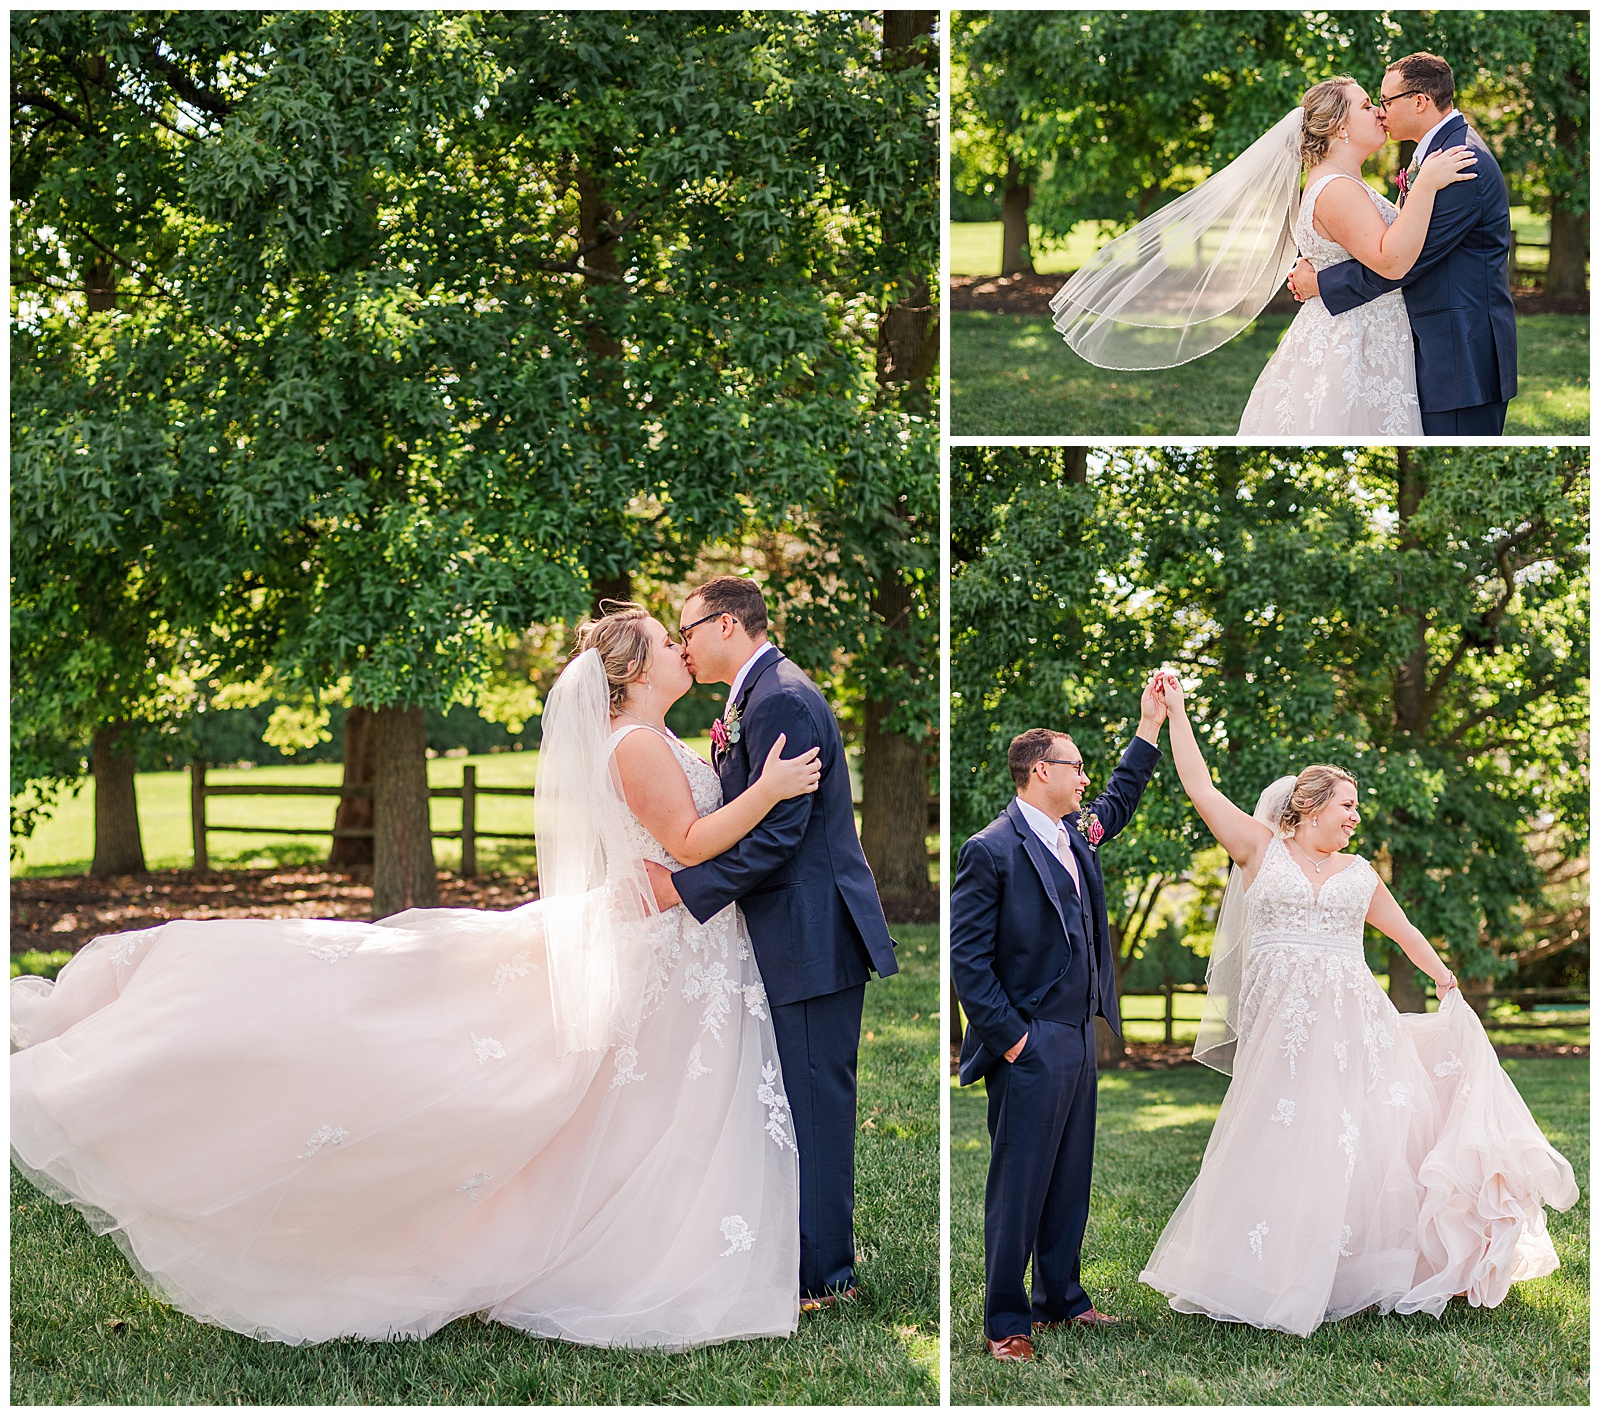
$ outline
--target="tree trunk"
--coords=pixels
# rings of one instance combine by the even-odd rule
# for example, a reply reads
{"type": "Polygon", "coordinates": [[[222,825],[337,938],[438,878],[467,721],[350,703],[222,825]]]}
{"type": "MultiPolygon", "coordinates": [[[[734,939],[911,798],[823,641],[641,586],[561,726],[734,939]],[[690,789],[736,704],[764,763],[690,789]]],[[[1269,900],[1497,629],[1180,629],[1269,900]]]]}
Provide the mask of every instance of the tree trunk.
{"type": "Polygon", "coordinates": [[[375,844],[373,918],[378,919],[408,908],[434,906],[437,902],[437,881],[430,828],[424,723],[421,707],[375,709],[369,729],[374,767],[375,844]]]}
{"type": "Polygon", "coordinates": [[[1064,475],[1068,484],[1079,485],[1087,485],[1087,447],[1079,445],[1061,448],[1064,475]]]}
{"type": "MultiPolygon", "coordinates": [[[[1402,571],[1396,582],[1396,604],[1400,614],[1411,620],[1411,649],[1397,671],[1394,689],[1394,721],[1402,742],[1423,743],[1432,712],[1428,687],[1429,647],[1427,642],[1429,606],[1414,604],[1402,571]]],[[[1397,504],[1401,558],[1418,544],[1409,527],[1426,493],[1426,477],[1405,448],[1397,452],[1397,504]]],[[[1414,965],[1396,945],[1388,949],[1389,997],[1397,1011],[1415,1013],[1425,1012],[1425,994],[1414,965]]],[[[1413,897],[1408,883],[1418,868],[1406,852],[1391,848],[1391,891],[1403,909],[1413,897]]],[[[1402,809],[1395,813],[1398,825],[1410,825],[1407,814],[1402,809]]]]}
{"type": "Polygon", "coordinates": [[[1552,300],[1584,301],[1588,292],[1587,266],[1588,256],[1588,214],[1558,210],[1551,213],[1549,262],[1545,285],[1545,295],[1552,300]]]}
{"type": "Polygon", "coordinates": [[[862,760],[862,846],[881,893],[896,894],[926,894],[930,888],[925,829],[928,814],[927,763],[923,747],[905,735],[883,731],[881,726],[892,705],[879,700],[866,705],[862,760]]]}
{"type": "Polygon", "coordinates": [[[98,879],[145,872],[135,786],[135,761],[127,741],[132,725],[122,720],[96,728],[92,741],[91,770],[95,785],[94,818],[94,852],[89,875],[98,879]]]}
{"type": "Polygon", "coordinates": [[[1009,162],[1003,193],[1002,214],[1002,252],[1001,275],[1034,274],[1035,269],[1032,257],[1028,214],[1032,198],[1031,184],[1021,180],[1021,171],[1013,157],[1009,162]]]}
{"type": "Polygon", "coordinates": [[[1119,1066],[1126,1057],[1126,1045],[1123,1039],[1114,1033],[1106,1019],[1097,1015],[1094,1019],[1096,1042],[1097,1067],[1102,1069],[1119,1066]]]}
{"type": "MultiPolygon", "coordinates": [[[[342,744],[343,774],[342,784],[346,787],[363,786],[371,787],[374,780],[372,712],[364,707],[350,707],[344,719],[342,744]]],[[[335,837],[329,851],[328,864],[331,868],[372,867],[375,844],[372,837],[335,837]]],[[[374,820],[374,798],[366,796],[340,798],[335,819],[335,830],[372,829],[374,820]]]]}
{"type": "MultiPolygon", "coordinates": [[[[865,703],[862,754],[862,845],[881,892],[892,894],[926,894],[930,888],[926,843],[928,804],[926,750],[922,742],[884,728],[899,704],[884,696],[865,703]]],[[[938,341],[927,270],[912,268],[893,272],[899,297],[886,307],[880,328],[876,364],[879,403],[926,415],[930,411],[926,383],[938,360],[938,341]]],[[[935,47],[921,42],[932,35],[939,12],[929,11],[886,11],[883,16],[884,66],[892,73],[937,64],[935,47]]],[[[909,585],[896,567],[879,574],[872,598],[872,614],[894,634],[908,634],[915,607],[909,585]]],[[[888,649],[893,661],[883,667],[914,668],[907,651],[894,648],[892,639],[888,649]]],[[[898,217],[891,203],[884,212],[885,230],[892,230],[898,217]]],[[[924,164],[936,163],[936,148],[931,144],[924,154],[924,164]]]]}
{"type": "Polygon", "coordinates": [[[87,309],[90,314],[106,312],[116,308],[116,268],[108,261],[101,260],[89,264],[86,269],[86,291],[87,309]]]}

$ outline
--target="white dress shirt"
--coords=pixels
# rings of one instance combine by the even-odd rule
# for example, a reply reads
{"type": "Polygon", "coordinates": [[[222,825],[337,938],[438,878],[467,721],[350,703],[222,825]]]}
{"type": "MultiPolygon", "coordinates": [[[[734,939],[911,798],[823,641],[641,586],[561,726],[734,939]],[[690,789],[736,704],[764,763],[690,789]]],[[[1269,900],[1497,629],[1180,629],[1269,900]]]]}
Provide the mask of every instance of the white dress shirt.
{"type": "Polygon", "coordinates": [[[1430,129],[1418,142],[1413,154],[1412,165],[1418,169],[1427,155],[1434,138],[1444,126],[1457,116],[1457,111],[1452,108],[1451,112],[1430,129]]]}
{"type": "Polygon", "coordinates": [[[1069,843],[1062,851],[1060,836],[1065,829],[1059,821],[1053,820],[1044,812],[1018,796],[1017,803],[1030,827],[1062,864],[1071,876],[1081,902],[1084,898],[1084,890],[1079,867],[1069,843]]]}
{"type": "Polygon", "coordinates": [[[768,652],[776,652],[775,647],[769,640],[760,645],[740,669],[732,682],[724,710],[724,718],[728,708],[736,702],[743,684],[754,666],[768,652]]]}

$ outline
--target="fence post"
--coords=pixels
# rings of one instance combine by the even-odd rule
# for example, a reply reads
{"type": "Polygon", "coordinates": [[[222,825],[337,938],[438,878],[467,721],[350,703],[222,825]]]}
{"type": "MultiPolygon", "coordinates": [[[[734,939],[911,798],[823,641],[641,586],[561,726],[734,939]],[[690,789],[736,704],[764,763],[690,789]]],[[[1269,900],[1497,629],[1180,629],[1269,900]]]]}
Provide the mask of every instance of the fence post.
{"type": "Polygon", "coordinates": [[[198,873],[209,873],[206,831],[205,782],[207,767],[204,759],[196,758],[191,763],[191,810],[193,853],[193,869],[198,873]]]}
{"type": "Polygon", "coordinates": [[[1169,1045],[1174,1042],[1174,996],[1173,981],[1169,978],[1163,983],[1164,1003],[1164,1042],[1169,1045]]]}
{"type": "Polygon", "coordinates": [[[463,765],[462,804],[461,873],[464,878],[471,879],[476,876],[476,765],[463,765]]]}

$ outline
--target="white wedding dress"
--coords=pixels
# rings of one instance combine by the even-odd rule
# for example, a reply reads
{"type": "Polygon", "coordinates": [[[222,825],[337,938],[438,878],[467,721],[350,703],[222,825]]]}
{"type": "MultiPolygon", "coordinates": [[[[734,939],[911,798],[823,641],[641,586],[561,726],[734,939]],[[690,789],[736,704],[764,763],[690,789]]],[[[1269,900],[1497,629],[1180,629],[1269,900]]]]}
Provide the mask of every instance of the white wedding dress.
{"type": "MultiPolygon", "coordinates": [[[[1412,334],[1402,291],[1394,290],[1338,315],[1330,314],[1319,295],[1304,302],[1254,386],[1238,428],[1240,436],[1370,436],[1421,435],[1422,429],[1412,334]]],[[[1351,258],[1346,248],[1316,232],[1312,223],[1317,199],[1330,181],[1356,179],[1333,174],[1318,179],[1303,194],[1294,229],[1299,250],[1319,272],[1351,258]]],[[[1392,224],[1399,210],[1383,196],[1361,182],[1387,224],[1392,224]]]]}
{"type": "MultiPolygon", "coordinates": [[[[306,920],[182,921],[93,941],[50,983],[25,977],[14,982],[11,1137],[15,1163],[43,1191],[80,1209],[96,1231],[111,1234],[151,1289],[186,1314],[257,1337],[290,1343],[422,1336],[475,1312],[530,1333],[593,1345],[678,1348],[796,1331],[799,1263],[797,1154],[764,991],[741,916],[731,905],[702,927],[680,906],[650,919],[642,991],[621,1040],[600,1050],[562,1050],[557,1041],[545,937],[546,901],[503,912],[411,910],[376,923],[306,920]]],[[[715,771],[673,739],[701,815],[722,804],[715,771]]],[[[624,824],[640,856],[678,868],[630,812],[624,824]]]]}
{"type": "Polygon", "coordinates": [[[1435,1014],[1399,1014],[1363,960],[1362,926],[1379,877],[1360,856],[1316,887],[1275,837],[1246,898],[1251,933],[1239,1003],[1234,1073],[1196,1179],[1167,1224],[1141,1277],[1179,1310],[1306,1336],[1321,1323],[1369,1308],[1440,1315],[1453,1295],[1465,1293],[1473,1305],[1498,1306],[1512,1283],[1552,1273],[1559,1264],[1546,1228],[1543,1205],[1566,1209],[1579,1198],[1570,1164],[1548,1144],[1498,1060],[1478,1019],[1453,990],[1435,1014]]]}

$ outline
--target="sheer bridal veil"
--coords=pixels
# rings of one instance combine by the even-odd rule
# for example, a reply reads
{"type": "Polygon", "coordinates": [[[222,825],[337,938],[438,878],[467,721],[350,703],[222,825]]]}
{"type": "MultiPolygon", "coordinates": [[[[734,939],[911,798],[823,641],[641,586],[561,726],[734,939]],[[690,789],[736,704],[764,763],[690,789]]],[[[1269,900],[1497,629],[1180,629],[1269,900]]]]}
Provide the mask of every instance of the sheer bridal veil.
{"type": "Polygon", "coordinates": [[[649,949],[649,925],[656,912],[639,847],[627,831],[629,812],[614,765],[609,684],[599,651],[589,648],[568,663],[549,695],[544,710],[536,786],[536,843],[540,896],[554,1018],[561,1052],[602,1049],[630,1036],[640,1017],[649,949]]]}
{"type": "Polygon", "coordinates": [[[1207,354],[1244,330],[1261,312],[1288,275],[1296,256],[1295,222],[1299,211],[1303,110],[1297,106],[1227,166],[1102,247],[1052,299],[1054,322],[1070,347],[1088,362],[1113,370],[1173,367],[1207,354]]]}
{"type": "MultiPolygon", "coordinates": [[[[1193,1055],[1196,1061],[1231,1076],[1238,1035],[1236,1025],[1250,943],[1249,919],[1242,870],[1235,864],[1230,872],[1218,918],[1206,974],[1207,992],[1193,1055]]],[[[1279,834],[1282,818],[1298,777],[1289,774],[1272,782],[1260,795],[1252,816],[1279,834]]]]}

